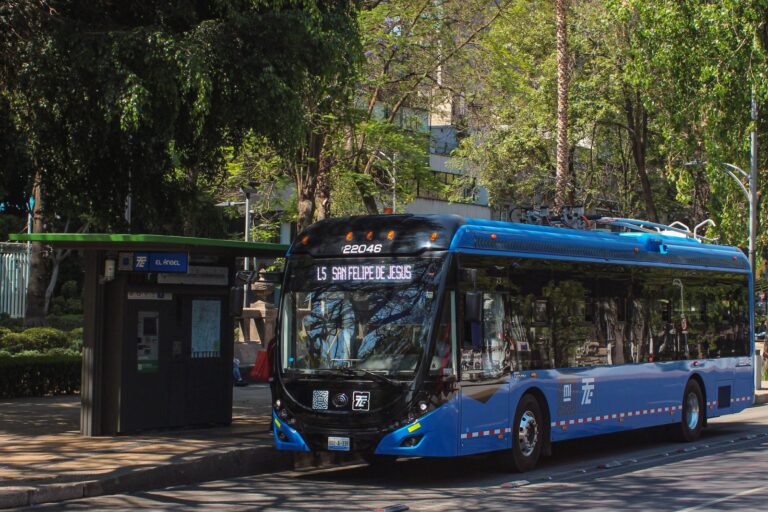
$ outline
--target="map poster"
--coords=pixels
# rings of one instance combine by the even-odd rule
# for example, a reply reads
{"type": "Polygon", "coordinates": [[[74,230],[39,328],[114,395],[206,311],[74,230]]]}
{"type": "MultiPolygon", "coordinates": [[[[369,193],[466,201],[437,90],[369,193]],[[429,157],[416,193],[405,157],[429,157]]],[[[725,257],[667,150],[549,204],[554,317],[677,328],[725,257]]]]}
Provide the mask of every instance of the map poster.
{"type": "Polygon", "coordinates": [[[192,358],[200,358],[219,357],[221,348],[221,300],[201,300],[192,300],[192,317],[191,321],[192,339],[192,358]]]}

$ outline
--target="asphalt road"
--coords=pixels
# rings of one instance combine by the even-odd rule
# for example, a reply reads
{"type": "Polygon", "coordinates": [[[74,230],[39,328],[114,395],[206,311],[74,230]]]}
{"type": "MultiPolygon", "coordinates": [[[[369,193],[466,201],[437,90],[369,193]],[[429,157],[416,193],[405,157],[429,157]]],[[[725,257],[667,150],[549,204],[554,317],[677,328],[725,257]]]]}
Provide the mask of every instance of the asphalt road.
{"type": "Polygon", "coordinates": [[[690,444],[671,443],[663,429],[608,436],[556,445],[553,456],[543,460],[537,470],[523,474],[500,473],[486,457],[443,460],[417,459],[400,461],[388,469],[357,465],[321,470],[295,471],[235,479],[127,495],[109,496],[35,507],[35,510],[132,510],[141,508],[159,510],[373,510],[402,504],[415,511],[482,510],[654,510],[659,511],[768,510],[768,406],[757,406],[739,414],[712,420],[700,441],[690,444]]]}

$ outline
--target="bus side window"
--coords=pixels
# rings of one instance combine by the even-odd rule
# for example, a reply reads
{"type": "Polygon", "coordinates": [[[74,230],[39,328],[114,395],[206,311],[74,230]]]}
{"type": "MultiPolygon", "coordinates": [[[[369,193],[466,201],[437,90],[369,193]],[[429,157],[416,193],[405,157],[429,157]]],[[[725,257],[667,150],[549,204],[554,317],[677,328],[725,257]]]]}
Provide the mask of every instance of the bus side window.
{"type": "Polygon", "coordinates": [[[511,358],[509,346],[509,337],[505,333],[505,303],[506,295],[501,293],[483,293],[482,298],[482,318],[478,321],[474,319],[466,319],[464,323],[464,334],[461,355],[462,379],[467,380],[477,380],[497,378],[510,371],[511,358]]]}

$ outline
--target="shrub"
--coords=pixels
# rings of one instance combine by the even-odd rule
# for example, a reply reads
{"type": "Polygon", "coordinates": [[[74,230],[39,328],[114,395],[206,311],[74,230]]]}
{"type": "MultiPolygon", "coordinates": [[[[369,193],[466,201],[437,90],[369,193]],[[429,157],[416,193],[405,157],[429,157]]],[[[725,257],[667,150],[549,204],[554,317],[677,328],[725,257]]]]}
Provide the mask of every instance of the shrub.
{"type": "Polygon", "coordinates": [[[12,354],[15,354],[31,348],[33,342],[29,337],[22,333],[11,332],[0,338],[0,349],[8,352],[12,354]]]}
{"type": "Polygon", "coordinates": [[[78,298],[68,298],[65,303],[64,310],[67,314],[82,314],[83,310],[82,299],[78,298]]]}
{"type": "Polygon", "coordinates": [[[5,355],[0,352],[0,398],[42,396],[53,394],[72,393],[79,391],[82,365],[81,356],[64,353],[42,354],[28,354],[12,356],[5,355]]]}
{"type": "Polygon", "coordinates": [[[82,353],[83,341],[83,330],[82,326],[77,328],[73,329],[68,333],[68,337],[70,341],[68,348],[78,353],[82,353]]]}
{"type": "Polygon", "coordinates": [[[51,300],[50,309],[49,313],[55,316],[58,316],[64,314],[66,305],[66,298],[62,296],[56,296],[51,300]]]}
{"type": "Polygon", "coordinates": [[[0,326],[0,343],[2,343],[2,341],[1,341],[4,336],[14,331],[6,327],[4,327],[0,326]]]}
{"type": "Polygon", "coordinates": [[[65,348],[69,346],[70,342],[68,335],[61,330],[49,327],[35,327],[25,330],[22,334],[29,338],[32,343],[25,348],[33,350],[37,350],[41,352],[54,348],[65,348]]]}
{"type": "Polygon", "coordinates": [[[71,348],[52,348],[47,350],[42,354],[52,356],[75,356],[79,357],[80,355],[79,351],[72,350],[71,348]]]}
{"type": "Polygon", "coordinates": [[[75,328],[83,326],[83,314],[67,314],[65,315],[48,315],[45,320],[46,326],[66,331],[70,331],[75,328]]]}
{"type": "Polygon", "coordinates": [[[23,318],[12,318],[6,313],[2,313],[0,316],[0,326],[8,328],[14,331],[17,331],[23,329],[23,318]]]}
{"type": "Polygon", "coordinates": [[[62,284],[60,292],[62,296],[68,299],[80,297],[79,287],[77,281],[73,280],[69,280],[62,284]]]}

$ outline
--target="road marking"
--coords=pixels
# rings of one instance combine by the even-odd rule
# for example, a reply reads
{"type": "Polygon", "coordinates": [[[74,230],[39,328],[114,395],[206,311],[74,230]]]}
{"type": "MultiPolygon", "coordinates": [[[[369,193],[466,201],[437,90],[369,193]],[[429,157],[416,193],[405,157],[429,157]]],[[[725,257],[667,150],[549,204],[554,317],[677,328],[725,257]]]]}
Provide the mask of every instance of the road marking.
{"type": "Polygon", "coordinates": [[[690,512],[701,509],[727,501],[731,499],[752,494],[759,492],[763,490],[768,490],[768,486],[763,486],[751,489],[750,489],[737,493],[717,499],[707,502],[697,506],[679,510],[678,512],[690,512]]]}

